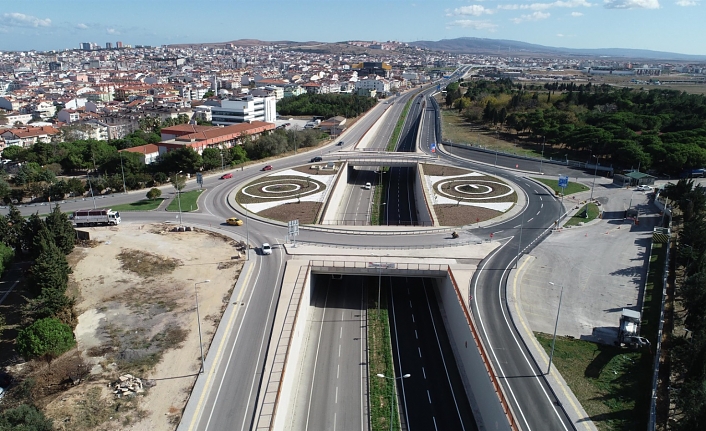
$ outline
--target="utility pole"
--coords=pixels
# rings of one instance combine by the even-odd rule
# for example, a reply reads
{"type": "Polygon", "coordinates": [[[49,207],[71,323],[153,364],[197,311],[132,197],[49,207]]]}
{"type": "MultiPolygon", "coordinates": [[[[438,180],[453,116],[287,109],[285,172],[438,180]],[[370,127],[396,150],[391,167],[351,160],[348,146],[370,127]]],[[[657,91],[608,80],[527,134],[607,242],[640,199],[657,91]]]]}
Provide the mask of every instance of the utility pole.
{"type": "Polygon", "coordinates": [[[121,169],[123,184],[123,189],[125,194],[127,194],[126,187],[124,171],[122,157],[122,152],[119,152],[120,155],[121,169]]]}

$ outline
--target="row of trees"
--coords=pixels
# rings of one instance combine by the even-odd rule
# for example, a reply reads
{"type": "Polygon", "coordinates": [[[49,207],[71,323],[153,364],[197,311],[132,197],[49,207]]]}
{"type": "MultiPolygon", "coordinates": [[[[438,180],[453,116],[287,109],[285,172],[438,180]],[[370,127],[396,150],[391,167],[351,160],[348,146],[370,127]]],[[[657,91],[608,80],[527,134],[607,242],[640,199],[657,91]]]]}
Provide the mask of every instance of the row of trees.
{"type": "Polygon", "coordinates": [[[677,175],[685,170],[706,166],[706,97],[672,90],[655,89],[647,91],[572,83],[547,84],[542,91],[528,91],[526,87],[513,84],[508,78],[494,81],[455,82],[446,87],[446,106],[456,108],[467,120],[506,130],[517,138],[539,146],[546,142],[548,152],[571,152],[575,157],[589,160],[593,154],[599,156],[601,163],[619,168],[641,167],[646,170],[653,168],[664,174],[677,175]]]}
{"type": "MultiPolygon", "coordinates": [[[[67,295],[68,280],[71,269],[65,256],[74,249],[75,231],[66,214],[63,214],[58,206],[43,220],[36,213],[25,220],[15,206],[11,206],[8,215],[0,215],[0,254],[4,265],[8,264],[13,256],[20,256],[33,262],[25,282],[25,295],[26,303],[22,306],[19,324],[20,328],[15,339],[15,350],[27,360],[37,358],[50,362],[76,345],[73,330],[77,322],[74,306],[74,299],[67,295]]],[[[0,413],[0,429],[52,430],[52,423],[34,406],[21,403],[29,401],[21,396],[13,398],[14,403],[3,403],[6,410],[0,413]]]]}
{"type": "Polygon", "coordinates": [[[674,347],[671,351],[672,376],[676,376],[677,381],[671,382],[670,396],[677,409],[671,419],[675,421],[671,428],[677,430],[691,430],[702,429],[706,423],[706,188],[695,186],[691,180],[680,180],[677,184],[665,186],[665,194],[682,213],[683,223],[679,236],[676,257],[677,266],[683,270],[683,283],[677,284],[676,297],[681,299],[684,309],[682,314],[684,327],[689,330],[685,336],[671,336],[670,341],[674,347]]]}
{"type": "Polygon", "coordinates": [[[20,201],[26,197],[41,197],[55,201],[60,200],[67,196],[79,196],[89,193],[100,194],[107,190],[115,191],[134,190],[164,184],[172,173],[181,171],[189,173],[239,165],[249,160],[255,160],[276,155],[299,148],[313,146],[326,137],[319,132],[311,130],[295,131],[278,130],[255,139],[246,139],[243,145],[238,145],[228,149],[206,148],[201,155],[188,146],[166,153],[156,164],[144,165],[140,154],[117,151],[122,148],[136,144],[143,145],[143,137],[149,141],[159,140],[159,135],[138,131],[123,139],[111,141],[84,140],[58,143],[38,143],[29,148],[9,147],[3,153],[3,157],[24,163],[14,177],[11,184],[6,178],[0,178],[0,198],[7,202],[13,200],[20,201]],[[57,181],[57,174],[78,174],[91,170],[90,182],[83,175],[57,181]]]}
{"type": "Polygon", "coordinates": [[[321,116],[328,118],[335,116],[342,116],[350,118],[355,117],[372,108],[378,102],[375,98],[350,94],[306,94],[285,98],[278,102],[277,108],[279,113],[283,115],[292,115],[296,116],[307,115],[321,116]]]}

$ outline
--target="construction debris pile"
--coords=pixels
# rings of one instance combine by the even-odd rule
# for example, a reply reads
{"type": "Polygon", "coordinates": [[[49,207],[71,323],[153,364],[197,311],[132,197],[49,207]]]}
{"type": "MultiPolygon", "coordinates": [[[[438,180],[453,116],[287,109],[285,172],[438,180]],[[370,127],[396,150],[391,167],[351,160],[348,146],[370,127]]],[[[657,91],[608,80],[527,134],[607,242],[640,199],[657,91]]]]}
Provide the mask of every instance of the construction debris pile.
{"type": "Polygon", "coordinates": [[[132,397],[145,392],[145,389],[156,385],[156,381],[145,379],[145,380],[135,377],[130,374],[124,374],[119,377],[117,381],[109,384],[109,387],[113,388],[113,392],[118,399],[124,396],[128,397],[132,397]]]}

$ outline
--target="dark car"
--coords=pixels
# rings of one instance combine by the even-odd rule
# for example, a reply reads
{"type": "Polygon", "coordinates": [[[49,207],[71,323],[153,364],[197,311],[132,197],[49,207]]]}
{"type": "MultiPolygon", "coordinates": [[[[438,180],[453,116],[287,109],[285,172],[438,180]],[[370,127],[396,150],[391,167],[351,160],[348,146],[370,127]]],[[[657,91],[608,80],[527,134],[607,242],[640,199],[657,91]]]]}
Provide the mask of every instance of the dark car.
{"type": "Polygon", "coordinates": [[[338,146],[342,146],[344,143],[344,141],[340,141],[337,143],[338,146]]]}
{"type": "Polygon", "coordinates": [[[267,165],[262,168],[262,171],[269,171],[273,169],[272,165],[267,165]]]}
{"type": "Polygon", "coordinates": [[[310,160],[311,163],[317,162],[321,162],[322,161],[322,157],[318,156],[315,157],[310,160]]]}

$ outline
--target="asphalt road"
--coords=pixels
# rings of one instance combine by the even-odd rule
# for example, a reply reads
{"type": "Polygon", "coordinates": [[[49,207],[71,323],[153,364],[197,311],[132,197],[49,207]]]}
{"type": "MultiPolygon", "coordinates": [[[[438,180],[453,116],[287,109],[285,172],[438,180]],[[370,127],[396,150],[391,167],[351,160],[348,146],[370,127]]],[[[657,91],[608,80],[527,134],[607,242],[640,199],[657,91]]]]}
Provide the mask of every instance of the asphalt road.
{"type": "Polygon", "coordinates": [[[367,430],[366,404],[367,400],[364,385],[367,380],[365,316],[363,302],[365,290],[363,277],[346,276],[337,281],[326,275],[317,275],[312,294],[311,333],[319,335],[308,339],[307,353],[313,351],[306,357],[313,359],[311,380],[300,388],[299,392],[308,393],[308,397],[302,397],[306,405],[306,420],[303,429],[310,430],[367,430]]]}
{"type": "Polygon", "coordinates": [[[423,430],[477,430],[476,426],[439,310],[431,279],[411,278],[392,278],[389,292],[390,304],[390,333],[393,349],[393,356],[397,377],[410,373],[410,377],[397,380],[397,388],[400,400],[403,429],[408,431],[423,430]]]}

